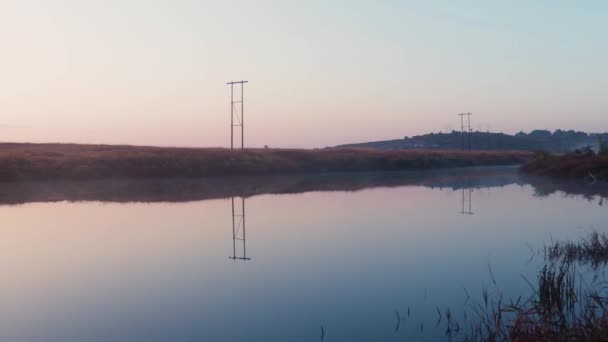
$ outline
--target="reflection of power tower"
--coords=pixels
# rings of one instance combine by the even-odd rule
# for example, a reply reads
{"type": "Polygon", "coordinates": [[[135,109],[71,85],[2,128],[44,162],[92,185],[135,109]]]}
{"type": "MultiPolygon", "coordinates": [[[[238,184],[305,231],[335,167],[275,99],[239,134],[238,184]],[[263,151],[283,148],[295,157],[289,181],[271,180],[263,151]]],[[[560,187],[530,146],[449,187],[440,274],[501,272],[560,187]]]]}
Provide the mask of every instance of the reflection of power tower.
{"type": "Polygon", "coordinates": [[[246,255],[246,236],[245,213],[245,198],[241,196],[241,201],[240,210],[237,202],[235,206],[235,197],[231,197],[232,211],[232,217],[233,249],[233,254],[228,258],[235,260],[251,260],[246,255]],[[237,256],[237,241],[242,244],[242,256],[237,256]]]}
{"type": "Polygon", "coordinates": [[[464,189],[466,188],[462,188],[461,212],[460,213],[464,215],[473,215],[472,208],[472,197],[473,189],[469,187],[470,188],[464,189]],[[468,211],[467,208],[467,202],[468,204],[468,211]]]}
{"type": "Polygon", "coordinates": [[[247,81],[234,81],[226,83],[231,87],[231,150],[234,149],[234,127],[240,127],[241,135],[241,149],[244,149],[244,84],[249,82],[247,81]],[[240,84],[240,100],[235,101],[234,94],[234,84],[240,84]]]}
{"type": "Polygon", "coordinates": [[[471,150],[471,134],[472,132],[471,127],[470,116],[473,114],[469,112],[467,113],[463,113],[457,114],[460,116],[461,122],[461,146],[462,150],[465,150],[465,141],[468,141],[468,150],[471,150]],[[467,116],[467,123],[466,136],[465,133],[465,127],[464,116],[467,116]]]}

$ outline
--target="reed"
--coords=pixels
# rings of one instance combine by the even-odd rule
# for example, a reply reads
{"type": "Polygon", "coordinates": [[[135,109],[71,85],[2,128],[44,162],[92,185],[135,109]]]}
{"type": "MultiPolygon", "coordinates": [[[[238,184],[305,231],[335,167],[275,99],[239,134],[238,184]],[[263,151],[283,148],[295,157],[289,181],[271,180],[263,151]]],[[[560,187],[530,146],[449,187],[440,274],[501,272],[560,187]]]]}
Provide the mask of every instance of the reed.
{"type": "Polygon", "coordinates": [[[456,337],[466,341],[601,341],[608,340],[608,282],[604,279],[599,282],[599,275],[608,262],[608,236],[594,232],[577,242],[553,242],[544,248],[545,264],[540,270],[535,283],[523,277],[530,286],[532,293],[528,299],[518,298],[507,303],[500,294],[494,298],[490,298],[488,288],[483,288],[482,303],[472,303],[468,305],[476,315],[476,319],[465,323],[466,329],[460,334],[454,334],[454,323],[447,326],[446,335],[450,341],[456,337]],[[589,266],[595,274],[591,282],[585,282],[581,269],[589,266]]]}
{"type": "Polygon", "coordinates": [[[331,172],[351,172],[417,170],[460,167],[521,164],[530,158],[531,154],[524,152],[510,152],[500,151],[492,152],[474,151],[470,152],[452,151],[399,150],[383,151],[363,149],[324,149],[320,150],[274,149],[260,149],[232,150],[217,148],[173,148],[130,146],[57,144],[15,144],[5,143],[0,145],[0,181],[75,179],[193,177],[224,176],[239,176],[331,172]]]}

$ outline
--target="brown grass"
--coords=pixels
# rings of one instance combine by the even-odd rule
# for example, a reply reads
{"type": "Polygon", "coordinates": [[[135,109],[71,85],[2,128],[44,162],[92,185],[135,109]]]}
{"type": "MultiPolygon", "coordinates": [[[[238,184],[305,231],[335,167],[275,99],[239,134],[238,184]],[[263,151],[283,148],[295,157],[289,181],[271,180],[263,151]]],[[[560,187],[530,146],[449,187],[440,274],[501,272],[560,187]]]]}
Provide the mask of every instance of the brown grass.
{"type": "Polygon", "coordinates": [[[171,148],[103,145],[51,144],[25,144],[3,143],[0,147],[0,180],[7,181],[31,180],[174,177],[231,176],[278,174],[290,173],[415,170],[452,167],[521,164],[532,156],[526,152],[478,152],[406,150],[381,151],[362,149],[335,149],[313,150],[279,149],[248,149],[244,151],[231,151],[227,149],[211,148],[171,148]]]}
{"type": "Polygon", "coordinates": [[[557,242],[545,247],[544,251],[546,264],[539,271],[536,284],[524,278],[531,287],[532,295],[527,299],[520,297],[507,303],[499,292],[498,298],[488,299],[484,289],[484,304],[471,304],[479,319],[466,330],[462,340],[467,341],[608,341],[608,288],[604,270],[605,266],[608,262],[608,236],[593,231],[588,238],[584,238],[579,242],[557,242]],[[585,276],[593,275],[592,279],[584,280],[585,276]],[[592,266],[589,271],[585,266],[592,266]]]}

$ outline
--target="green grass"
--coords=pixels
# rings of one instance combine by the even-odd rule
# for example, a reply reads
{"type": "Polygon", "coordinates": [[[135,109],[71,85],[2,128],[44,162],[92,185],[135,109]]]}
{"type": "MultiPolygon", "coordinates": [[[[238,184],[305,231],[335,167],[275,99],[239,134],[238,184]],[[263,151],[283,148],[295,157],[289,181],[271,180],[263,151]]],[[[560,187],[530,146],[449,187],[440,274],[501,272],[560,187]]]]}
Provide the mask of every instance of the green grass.
{"type": "Polygon", "coordinates": [[[405,150],[382,151],[362,149],[325,149],[321,150],[273,149],[248,149],[243,151],[214,148],[174,148],[126,146],[61,144],[24,144],[2,143],[0,147],[0,181],[73,179],[194,177],[221,176],[237,176],[329,172],[356,172],[379,171],[414,170],[456,167],[521,164],[529,159],[531,155],[525,152],[478,152],[405,150]]]}

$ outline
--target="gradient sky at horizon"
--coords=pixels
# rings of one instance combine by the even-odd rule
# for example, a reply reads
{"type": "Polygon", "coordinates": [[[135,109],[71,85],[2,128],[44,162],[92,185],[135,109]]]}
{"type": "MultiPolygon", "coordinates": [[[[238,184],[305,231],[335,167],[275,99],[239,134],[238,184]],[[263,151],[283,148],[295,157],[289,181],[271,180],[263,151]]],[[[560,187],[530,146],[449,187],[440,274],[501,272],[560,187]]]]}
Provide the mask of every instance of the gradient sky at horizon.
{"type": "Polygon", "coordinates": [[[321,147],[343,143],[388,139],[460,128],[457,112],[472,111],[473,129],[513,132],[537,129],[572,129],[595,132],[608,131],[608,2],[600,1],[192,1],[115,0],[69,1],[1,0],[0,5],[0,112],[0,141],[114,143],[174,146],[226,146],[229,142],[229,89],[225,81],[246,79],[246,143],[250,146],[293,147],[321,147]]]}

